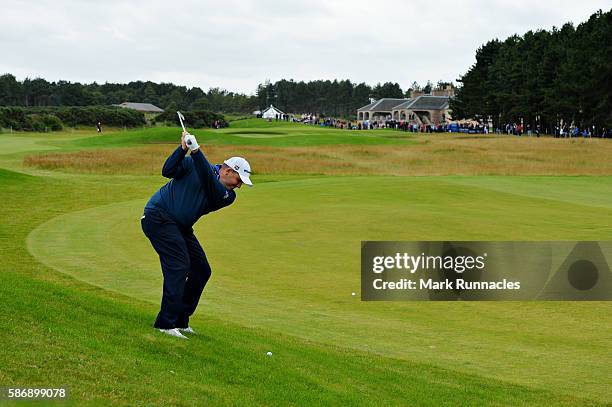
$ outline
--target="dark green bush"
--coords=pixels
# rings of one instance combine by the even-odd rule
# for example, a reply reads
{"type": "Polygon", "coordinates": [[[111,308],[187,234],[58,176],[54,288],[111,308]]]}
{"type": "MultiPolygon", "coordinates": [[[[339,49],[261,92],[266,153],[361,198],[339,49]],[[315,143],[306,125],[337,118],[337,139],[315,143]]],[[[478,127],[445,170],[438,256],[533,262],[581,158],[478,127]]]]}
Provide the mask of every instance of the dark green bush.
{"type": "Polygon", "coordinates": [[[86,107],[34,107],[30,108],[18,107],[0,107],[0,127],[7,128],[11,127],[15,130],[37,131],[54,130],[60,130],[64,125],[73,127],[80,125],[93,127],[99,121],[105,126],[124,127],[132,127],[141,126],[146,123],[144,114],[134,110],[117,107],[107,107],[90,106],[86,107]]]}
{"type": "Polygon", "coordinates": [[[40,132],[51,131],[57,131],[62,130],[63,126],[61,120],[57,116],[50,114],[30,114],[26,116],[26,121],[23,130],[28,130],[40,132]]]}
{"type": "MultiPolygon", "coordinates": [[[[219,121],[221,127],[228,127],[229,125],[224,116],[220,114],[202,110],[197,110],[195,111],[181,111],[185,118],[185,123],[186,127],[197,128],[212,127],[215,120],[219,121]]],[[[180,123],[176,111],[167,110],[155,118],[155,123],[165,123],[180,126],[180,123]]]]}
{"type": "Polygon", "coordinates": [[[26,126],[27,119],[25,109],[18,107],[2,107],[0,110],[0,127],[5,128],[11,128],[15,130],[22,130],[24,126],[26,126]]]}
{"type": "Polygon", "coordinates": [[[144,125],[146,121],[143,113],[134,110],[117,107],[61,107],[54,109],[57,116],[61,119],[64,124],[71,126],[83,125],[94,126],[99,120],[104,126],[132,127],[144,125]]]}

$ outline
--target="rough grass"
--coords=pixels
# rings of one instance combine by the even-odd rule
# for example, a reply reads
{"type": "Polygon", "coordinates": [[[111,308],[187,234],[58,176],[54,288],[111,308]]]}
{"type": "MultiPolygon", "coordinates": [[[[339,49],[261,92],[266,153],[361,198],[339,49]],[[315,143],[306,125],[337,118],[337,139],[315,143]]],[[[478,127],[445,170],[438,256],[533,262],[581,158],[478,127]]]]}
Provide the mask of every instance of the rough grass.
{"type": "MultiPolygon", "coordinates": [[[[428,136],[418,136],[415,143],[404,145],[330,145],[299,147],[289,147],[209,144],[202,147],[211,162],[220,162],[231,155],[243,155],[249,160],[256,174],[393,175],[612,175],[612,142],[598,139],[572,140],[548,138],[486,137],[480,138],[443,135],[428,136]]],[[[72,172],[136,174],[156,174],[175,145],[163,144],[116,150],[89,150],[66,153],[43,153],[25,157],[24,164],[31,167],[72,172]]]]}

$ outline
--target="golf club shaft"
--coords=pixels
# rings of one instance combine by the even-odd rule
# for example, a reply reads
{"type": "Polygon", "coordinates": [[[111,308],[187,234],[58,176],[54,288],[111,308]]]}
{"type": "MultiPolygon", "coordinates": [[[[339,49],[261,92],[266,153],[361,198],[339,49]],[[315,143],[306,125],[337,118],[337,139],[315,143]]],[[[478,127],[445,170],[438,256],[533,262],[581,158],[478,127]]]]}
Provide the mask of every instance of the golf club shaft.
{"type": "Polygon", "coordinates": [[[183,115],[179,112],[181,111],[177,111],[177,113],[181,126],[184,132],[185,131],[186,133],[186,128],[185,128],[183,120],[183,115]]]}

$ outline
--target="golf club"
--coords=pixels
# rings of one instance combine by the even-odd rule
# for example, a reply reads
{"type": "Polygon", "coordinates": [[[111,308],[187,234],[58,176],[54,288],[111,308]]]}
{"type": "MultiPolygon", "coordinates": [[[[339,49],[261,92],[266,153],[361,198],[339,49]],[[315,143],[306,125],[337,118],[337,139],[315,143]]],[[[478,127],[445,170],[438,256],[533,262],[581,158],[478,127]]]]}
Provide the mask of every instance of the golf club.
{"type": "Polygon", "coordinates": [[[185,117],[183,115],[180,111],[177,111],[177,113],[180,123],[182,127],[183,131],[186,131],[184,124],[185,117]]]}
{"type": "MultiPolygon", "coordinates": [[[[180,111],[177,111],[177,114],[181,125],[184,132],[187,132],[185,127],[184,124],[185,117],[183,115],[180,111]]],[[[189,146],[191,146],[191,142],[190,141],[186,141],[186,144],[189,146]]]]}

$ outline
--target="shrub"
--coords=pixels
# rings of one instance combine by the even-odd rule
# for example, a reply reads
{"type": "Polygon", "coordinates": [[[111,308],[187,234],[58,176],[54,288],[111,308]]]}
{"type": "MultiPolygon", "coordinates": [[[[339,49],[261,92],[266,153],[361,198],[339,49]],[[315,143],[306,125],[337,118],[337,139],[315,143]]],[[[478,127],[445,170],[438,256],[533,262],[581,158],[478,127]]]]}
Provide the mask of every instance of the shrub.
{"type": "MultiPolygon", "coordinates": [[[[181,111],[185,118],[186,127],[198,128],[211,127],[215,120],[219,121],[221,127],[228,127],[228,123],[223,115],[203,110],[197,110],[195,111],[181,111]]],[[[176,125],[180,125],[176,111],[167,110],[155,118],[156,123],[166,123],[176,125]]]]}
{"type": "Polygon", "coordinates": [[[146,121],[143,113],[128,109],[117,107],[86,106],[88,107],[33,107],[29,108],[19,107],[0,107],[0,127],[6,128],[11,127],[16,130],[40,131],[51,130],[61,130],[63,125],[72,126],[83,125],[92,127],[99,121],[105,126],[132,127],[144,125],[146,121]]]}
{"type": "Polygon", "coordinates": [[[26,116],[26,120],[22,130],[30,130],[39,132],[50,131],[57,131],[62,129],[63,127],[61,120],[57,116],[50,114],[30,114],[26,116]]]}

